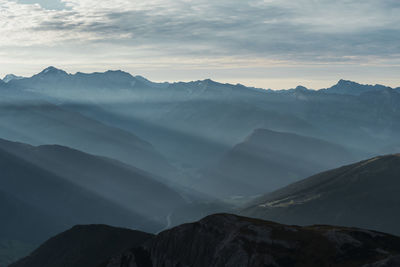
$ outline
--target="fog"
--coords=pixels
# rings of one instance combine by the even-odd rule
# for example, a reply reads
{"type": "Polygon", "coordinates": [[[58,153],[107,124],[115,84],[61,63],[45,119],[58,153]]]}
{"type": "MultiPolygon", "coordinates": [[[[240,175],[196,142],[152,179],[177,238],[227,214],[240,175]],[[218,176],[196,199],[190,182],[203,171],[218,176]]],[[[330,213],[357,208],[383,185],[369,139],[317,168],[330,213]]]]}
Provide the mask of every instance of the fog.
{"type": "MultiPolygon", "coordinates": [[[[55,233],[75,224],[102,223],[156,232],[218,212],[236,212],[262,196],[315,174],[382,154],[396,153],[400,145],[398,138],[400,127],[400,94],[391,88],[354,84],[343,81],[329,89],[316,91],[301,87],[295,89],[274,91],[221,83],[209,80],[184,83],[158,84],[120,71],[90,74],[70,74],[54,68],[49,68],[31,78],[15,79],[0,84],[0,151],[8,170],[7,175],[2,176],[0,191],[7,203],[19,202],[20,210],[33,210],[47,219],[35,222],[35,227],[44,224],[38,235],[31,235],[26,225],[19,224],[26,236],[18,238],[30,244],[37,244],[55,233]]],[[[10,215],[5,229],[21,218],[15,215],[10,215]]]]}

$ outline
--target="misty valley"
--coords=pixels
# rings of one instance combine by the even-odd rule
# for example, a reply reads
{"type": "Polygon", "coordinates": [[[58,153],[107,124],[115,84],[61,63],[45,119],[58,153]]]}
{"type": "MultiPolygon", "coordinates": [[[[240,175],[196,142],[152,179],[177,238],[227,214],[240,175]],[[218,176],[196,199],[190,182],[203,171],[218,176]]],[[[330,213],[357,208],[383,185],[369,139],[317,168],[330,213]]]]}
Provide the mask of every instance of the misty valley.
{"type": "Polygon", "coordinates": [[[400,266],[400,89],[379,85],[368,85],[342,79],[330,87],[315,90],[300,86],[290,89],[275,90],[251,87],[240,84],[219,83],[210,79],[187,82],[155,82],[120,70],[89,73],[78,72],[73,74],[54,67],[49,67],[29,78],[8,74],[0,83],[0,266],[21,267],[220,267],[358,266],[371,267],[400,266]]]}

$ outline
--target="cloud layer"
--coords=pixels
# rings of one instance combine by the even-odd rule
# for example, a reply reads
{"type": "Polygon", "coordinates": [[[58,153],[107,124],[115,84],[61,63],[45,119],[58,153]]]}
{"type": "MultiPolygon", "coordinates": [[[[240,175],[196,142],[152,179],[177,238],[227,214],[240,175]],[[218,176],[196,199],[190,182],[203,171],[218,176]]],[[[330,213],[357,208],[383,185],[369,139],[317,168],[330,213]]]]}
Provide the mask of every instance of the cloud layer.
{"type": "Polygon", "coordinates": [[[192,1],[186,0],[149,0],[145,1],[131,0],[61,0],[57,1],[33,0],[0,0],[0,35],[7,38],[0,38],[0,49],[14,51],[39,47],[46,47],[47,51],[57,50],[79,56],[88,47],[97,53],[102,53],[111,60],[122,59],[128,57],[137,59],[146,58],[159,63],[177,60],[196,62],[206,61],[226,67],[244,61],[244,65],[271,64],[289,65],[298,64],[365,64],[398,65],[400,55],[400,2],[396,0],[340,0],[336,1],[320,0],[221,0],[217,1],[203,0],[192,1]]]}

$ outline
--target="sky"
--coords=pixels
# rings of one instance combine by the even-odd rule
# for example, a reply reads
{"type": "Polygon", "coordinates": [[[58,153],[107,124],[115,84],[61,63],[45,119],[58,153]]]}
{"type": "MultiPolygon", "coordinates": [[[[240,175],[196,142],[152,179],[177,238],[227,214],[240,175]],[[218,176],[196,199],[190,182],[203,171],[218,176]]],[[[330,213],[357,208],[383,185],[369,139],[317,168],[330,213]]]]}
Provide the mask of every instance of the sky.
{"type": "Polygon", "coordinates": [[[341,78],[369,84],[379,83],[394,87],[400,87],[400,0],[231,0],[145,0],[0,0],[0,78],[9,73],[26,76],[30,76],[49,66],[54,66],[72,73],[79,71],[88,72],[122,69],[136,75],[141,75],[153,81],[185,81],[209,78],[221,82],[239,83],[251,86],[276,89],[292,88],[300,84],[314,89],[329,87],[341,78]]]}

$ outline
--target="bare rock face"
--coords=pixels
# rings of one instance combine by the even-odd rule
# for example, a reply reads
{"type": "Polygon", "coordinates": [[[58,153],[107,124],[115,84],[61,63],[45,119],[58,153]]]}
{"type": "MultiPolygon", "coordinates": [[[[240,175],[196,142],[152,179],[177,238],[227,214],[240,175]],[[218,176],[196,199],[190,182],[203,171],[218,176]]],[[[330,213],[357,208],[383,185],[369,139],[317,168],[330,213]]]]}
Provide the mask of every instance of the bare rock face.
{"type": "Polygon", "coordinates": [[[369,267],[380,266],[399,266],[397,265],[383,265],[398,261],[396,255],[400,255],[400,238],[377,232],[358,229],[328,226],[312,226],[308,227],[290,226],[226,214],[211,215],[198,222],[179,226],[161,233],[141,247],[130,250],[110,260],[106,267],[196,267],[213,266],[220,267],[297,266],[365,266],[369,267]]]}

